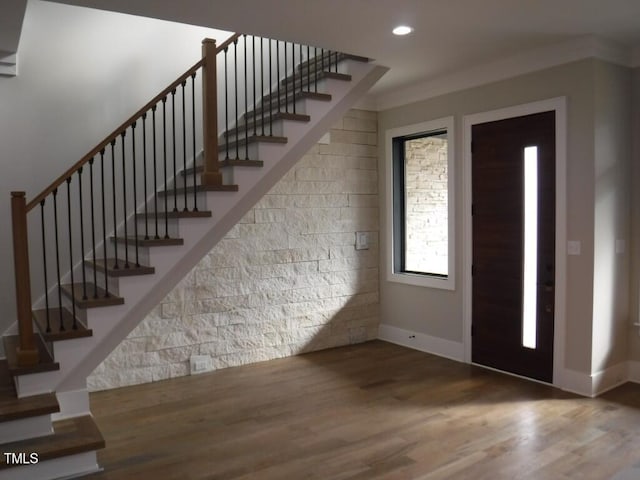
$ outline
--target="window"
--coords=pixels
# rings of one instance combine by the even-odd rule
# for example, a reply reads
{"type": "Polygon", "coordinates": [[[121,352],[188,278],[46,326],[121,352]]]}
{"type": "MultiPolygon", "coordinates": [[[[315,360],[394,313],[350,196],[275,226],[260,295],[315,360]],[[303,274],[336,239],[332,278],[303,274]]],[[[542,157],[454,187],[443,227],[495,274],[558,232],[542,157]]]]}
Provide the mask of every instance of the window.
{"type": "Polygon", "coordinates": [[[389,256],[391,260],[389,280],[437,288],[454,289],[454,282],[453,177],[453,118],[439,120],[387,131],[387,147],[389,155],[387,174],[391,193],[388,218],[390,227],[389,256]]]}

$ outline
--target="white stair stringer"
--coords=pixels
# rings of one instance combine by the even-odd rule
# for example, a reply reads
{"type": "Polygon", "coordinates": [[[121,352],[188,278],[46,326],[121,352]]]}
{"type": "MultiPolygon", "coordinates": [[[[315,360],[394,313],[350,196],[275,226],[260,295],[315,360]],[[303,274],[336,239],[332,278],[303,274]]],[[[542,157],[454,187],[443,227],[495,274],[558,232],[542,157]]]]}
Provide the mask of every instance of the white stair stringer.
{"type": "Polygon", "coordinates": [[[263,161],[263,168],[234,168],[233,178],[239,187],[239,192],[206,192],[206,203],[213,217],[180,219],[179,230],[184,243],[180,246],[162,246],[149,249],[149,262],[155,269],[155,274],[118,278],[118,288],[125,300],[125,304],[86,310],[86,324],[93,332],[94,336],[55,343],[55,358],[61,370],[20,376],[15,380],[19,397],[54,391],[58,395],[61,411],[57,418],[70,417],[87,414],[86,378],[226,234],[317,142],[378,80],[387,71],[386,67],[345,59],[346,70],[353,77],[350,82],[326,79],[325,92],[332,95],[332,101],[305,100],[305,111],[312,117],[308,123],[289,122],[283,123],[283,134],[289,139],[286,144],[260,143],[258,159],[263,161]]]}

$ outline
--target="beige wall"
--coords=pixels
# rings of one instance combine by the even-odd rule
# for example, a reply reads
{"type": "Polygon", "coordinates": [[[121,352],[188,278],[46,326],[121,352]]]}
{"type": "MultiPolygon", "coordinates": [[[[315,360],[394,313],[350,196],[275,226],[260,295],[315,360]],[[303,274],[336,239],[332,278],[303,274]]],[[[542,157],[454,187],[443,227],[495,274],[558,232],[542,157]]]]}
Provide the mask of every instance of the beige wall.
{"type": "MultiPolygon", "coordinates": [[[[630,201],[632,206],[640,205],[640,135],[636,132],[640,132],[640,68],[635,68],[632,73],[632,120],[631,124],[632,130],[631,189],[630,201]]],[[[636,247],[640,244],[640,208],[631,208],[631,218],[630,263],[631,267],[630,280],[630,323],[637,322],[640,315],[639,309],[640,297],[640,248],[636,247]]],[[[640,361],[640,337],[638,333],[638,328],[634,328],[628,338],[630,360],[640,361]]]]}
{"type": "Polygon", "coordinates": [[[629,268],[630,256],[628,250],[633,245],[629,243],[630,223],[629,185],[631,162],[631,71],[627,68],[603,62],[595,62],[595,184],[594,235],[594,278],[592,360],[592,371],[596,372],[628,360],[627,339],[631,329],[629,314],[629,268]],[[624,242],[624,252],[619,250],[620,242],[624,242]]]}
{"type": "MultiPolygon", "coordinates": [[[[463,335],[461,278],[462,270],[462,177],[462,119],[464,115],[487,111],[562,96],[567,96],[568,114],[568,132],[567,199],[569,213],[567,223],[568,239],[582,240],[582,255],[568,258],[566,286],[567,290],[567,338],[565,367],[580,372],[591,373],[591,330],[593,298],[594,233],[594,111],[595,73],[599,60],[583,60],[487,85],[458,92],[384,111],[379,114],[380,173],[381,205],[386,205],[387,199],[385,171],[385,133],[387,129],[455,115],[456,225],[456,290],[452,292],[393,283],[386,280],[386,269],[389,264],[383,237],[381,248],[381,323],[461,343],[463,335]]],[[[388,228],[382,215],[381,230],[388,228]]]]}
{"type": "Polygon", "coordinates": [[[352,109],[330,132],[330,143],[316,145],[228,234],[87,379],[91,391],[188,375],[188,359],[192,354],[210,355],[214,369],[282,357],[308,351],[362,342],[377,338],[379,309],[378,282],[379,277],[376,113],[352,109]],[[368,250],[355,250],[355,231],[369,232],[370,246],[368,250]]]}

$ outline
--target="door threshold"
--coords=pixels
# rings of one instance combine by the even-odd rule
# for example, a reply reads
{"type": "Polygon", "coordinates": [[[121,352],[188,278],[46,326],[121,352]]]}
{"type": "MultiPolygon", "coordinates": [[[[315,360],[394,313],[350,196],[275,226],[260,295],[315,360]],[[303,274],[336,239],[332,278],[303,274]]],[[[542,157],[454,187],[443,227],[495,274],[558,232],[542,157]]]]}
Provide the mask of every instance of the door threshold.
{"type": "Polygon", "coordinates": [[[532,382],[551,387],[558,388],[552,383],[547,382],[533,378],[502,370],[492,367],[472,362],[471,361],[471,365],[496,372],[514,377],[532,382]]]}

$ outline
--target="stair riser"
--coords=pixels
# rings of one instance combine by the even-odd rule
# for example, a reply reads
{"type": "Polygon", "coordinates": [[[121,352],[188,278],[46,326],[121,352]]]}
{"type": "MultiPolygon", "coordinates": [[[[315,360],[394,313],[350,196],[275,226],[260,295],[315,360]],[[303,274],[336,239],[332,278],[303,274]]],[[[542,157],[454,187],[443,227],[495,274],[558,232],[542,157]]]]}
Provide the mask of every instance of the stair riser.
{"type": "MultiPolygon", "coordinates": [[[[304,94],[301,92],[326,93],[327,78],[318,78],[316,86],[315,78],[310,85],[303,84],[303,88],[300,88],[299,80],[296,81],[297,88],[295,90],[296,94],[296,98],[304,94]]],[[[292,84],[288,83],[287,86],[281,85],[279,94],[281,103],[282,106],[288,97],[291,103],[293,96],[292,84]]],[[[259,107],[267,103],[277,103],[278,92],[272,92],[272,93],[264,96],[259,103],[259,107]]]]}
{"type": "Polygon", "coordinates": [[[36,464],[27,466],[20,466],[0,471],[0,480],[47,480],[56,479],[61,480],[75,478],[102,470],[97,461],[97,456],[95,451],[88,452],[72,455],[50,460],[42,461],[36,464]]]}
{"type": "MultiPolygon", "coordinates": [[[[309,114],[307,101],[308,99],[296,97],[295,108],[295,113],[304,114],[309,114]]],[[[267,119],[270,111],[275,115],[278,111],[276,102],[265,108],[265,119],[267,119]]],[[[242,116],[241,122],[244,122],[248,118],[253,119],[253,110],[242,116]]],[[[257,111],[256,116],[261,116],[262,105],[256,109],[257,111]]],[[[293,102],[290,102],[288,111],[293,113],[293,102]]],[[[280,111],[285,112],[285,105],[282,101],[280,111]]]]}
{"type": "MultiPolygon", "coordinates": [[[[262,128],[262,124],[258,124],[255,134],[269,136],[267,135],[283,136],[284,126],[284,122],[290,122],[290,120],[274,120],[271,125],[271,130],[268,121],[265,121],[264,126],[264,133],[262,128]]],[[[236,135],[234,130],[228,137],[230,141],[235,141],[238,137],[244,140],[245,134],[244,125],[240,125],[240,135],[236,135]]],[[[249,136],[254,135],[254,130],[252,125],[250,125],[248,130],[249,136]]],[[[227,137],[226,136],[219,138],[219,144],[223,144],[227,137]]],[[[261,117],[257,115],[258,122],[261,122],[261,117]]],[[[251,116],[250,121],[253,122],[253,116],[251,116]]]]}
{"type": "MultiPolygon", "coordinates": [[[[253,142],[248,145],[238,145],[238,147],[230,143],[234,140],[229,138],[229,146],[227,152],[227,145],[224,141],[219,144],[220,150],[218,160],[233,159],[244,159],[259,160],[258,147],[257,142],[253,142]]],[[[240,138],[244,141],[244,136],[240,138]]]]}
{"type": "Polygon", "coordinates": [[[51,414],[44,415],[32,417],[0,423],[0,444],[3,444],[15,441],[39,437],[49,435],[53,433],[51,414]]]}
{"type": "MultiPolygon", "coordinates": [[[[194,205],[194,194],[192,190],[187,191],[186,198],[186,202],[184,192],[179,191],[175,197],[176,202],[174,203],[173,187],[172,186],[167,190],[170,194],[166,196],[167,200],[167,210],[170,212],[174,210],[176,203],[178,211],[183,211],[186,205],[187,210],[192,210],[194,205]]],[[[202,192],[196,192],[196,197],[195,202],[199,210],[208,210],[206,195],[202,192]]],[[[159,210],[164,211],[165,205],[164,201],[165,197],[164,193],[158,196],[162,203],[159,202],[159,210]]],[[[159,214],[159,226],[162,233],[164,236],[164,217],[159,214]]],[[[155,235],[155,219],[153,219],[149,226],[150,228],[153,224],[153,231],[155,235]]],[[[183,188],[184,182],[179,182],[176,188],[183,188]]],[[[193,184],[191,177],[187,187],[192,188],[193,184]]],[[[198,181],[197,185],[201,184],[200,174],[198,177],[198,181]]],[[[169,218],[169,224],[173,220],[177,220],[169,218]]],[[[169,233],[171,236],[172,232],[170,229],[169,233]]]]}

